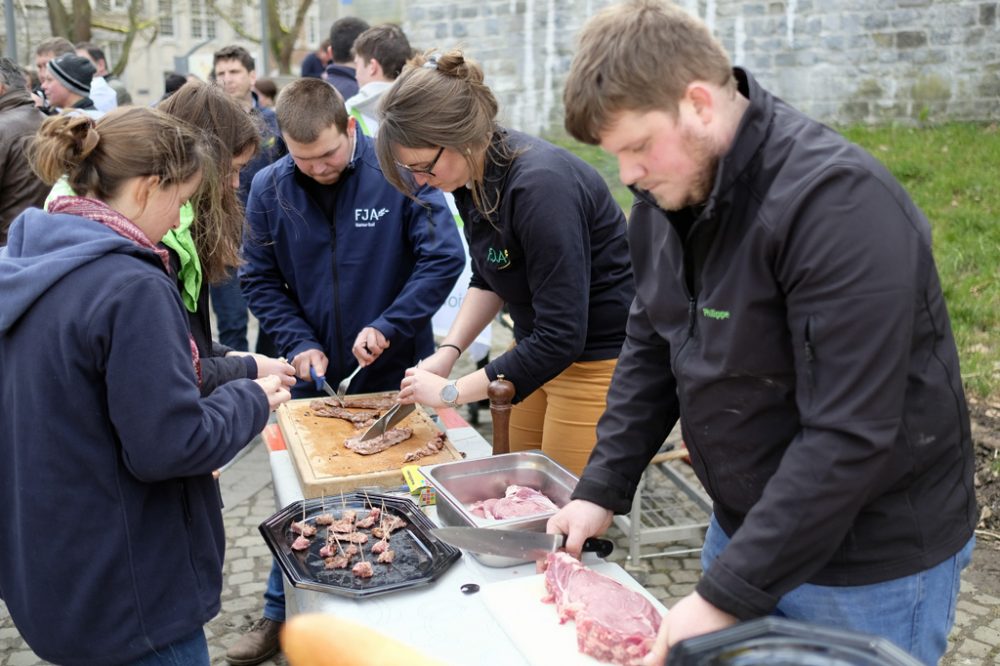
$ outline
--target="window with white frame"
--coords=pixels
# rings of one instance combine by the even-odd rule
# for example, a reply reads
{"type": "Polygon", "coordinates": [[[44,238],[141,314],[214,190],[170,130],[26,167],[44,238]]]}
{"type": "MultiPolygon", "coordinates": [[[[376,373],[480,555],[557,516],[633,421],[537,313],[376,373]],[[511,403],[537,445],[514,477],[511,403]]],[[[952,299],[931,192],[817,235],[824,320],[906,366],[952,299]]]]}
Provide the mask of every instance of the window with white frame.
{"type": "Polygon", "coordinates": [[[205,0],[190,0],[191,4],[191,23],[190,30],[192,38],[204,39],[214,39],[216,36],[216,20],[214,15],[205,0]]]}
{"type": "Polygon", "coordinates": [[[174,11],[173,0],[158,0],[157,6],[159,34],[165,37],[173,37],[175,34],[174,11]]]}

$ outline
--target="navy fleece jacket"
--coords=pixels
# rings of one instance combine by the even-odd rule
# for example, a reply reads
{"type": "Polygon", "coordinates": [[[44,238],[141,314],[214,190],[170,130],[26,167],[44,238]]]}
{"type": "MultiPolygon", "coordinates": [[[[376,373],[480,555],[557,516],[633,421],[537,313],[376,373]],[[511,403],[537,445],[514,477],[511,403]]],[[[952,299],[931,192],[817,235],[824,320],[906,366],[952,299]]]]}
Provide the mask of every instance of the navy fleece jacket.
{"type": "Polygon", "coordinates": [[[248,228],[244,244],[245,265],[240,269],[242,289],[251,310],[275,341],[281,354],[290,359],[307,349],[321,349],[329,358],[326,380],[335,384],[358,365],[351,351],[356,335],[365,327],[377,328],[391,343],[389,348],[351,382],[352,393],[397,389],[406,369],[434,351],[431,318],[444,302],[465,264],[465,255],[452,214],[439,191],[425,187],[416,193],[423,206],[400,193],[384,179],[370,140],[357,131],[357,145],[351,161],[336,183],[326,186],[334,193],[333,220],[307,191],[308,177],[299,171],[288,155],[256,174],[246,212],[248,228]]]}
{"type": "Polygon", "coordinates": [[[0,592],[20,633],[39,656],[54,663],[85,666],[122,664],[193,633],[219,611],[224,539],[218,492],[210,473],[228,461],[266,424],[269,409],[265,393],[250,380],[234,380],[201,399],[190,352],[187,322],[177,289],[158,257],[98,223],[78,217],[28,209],[11,226],[8,246],[0,254],[0,445],[0,592]]]}

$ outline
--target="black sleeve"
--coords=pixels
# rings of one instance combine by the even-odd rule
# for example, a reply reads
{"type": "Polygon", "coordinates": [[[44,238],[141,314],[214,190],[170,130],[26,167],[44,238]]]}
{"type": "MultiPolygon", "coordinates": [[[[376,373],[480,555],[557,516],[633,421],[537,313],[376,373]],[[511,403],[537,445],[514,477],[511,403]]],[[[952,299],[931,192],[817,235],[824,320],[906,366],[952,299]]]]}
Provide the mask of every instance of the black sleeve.
{"type": "Polygon", "coordinates": [[[218,387],[233,380],[247,378],[256,379],[256,363],[251,356],[223,356],[221,357],[205,357],[201,359],[201,380],[200,390],[203,397],[209,395],[218,387]],[[248,359],[254,370],[251,375],[248,359]]]}

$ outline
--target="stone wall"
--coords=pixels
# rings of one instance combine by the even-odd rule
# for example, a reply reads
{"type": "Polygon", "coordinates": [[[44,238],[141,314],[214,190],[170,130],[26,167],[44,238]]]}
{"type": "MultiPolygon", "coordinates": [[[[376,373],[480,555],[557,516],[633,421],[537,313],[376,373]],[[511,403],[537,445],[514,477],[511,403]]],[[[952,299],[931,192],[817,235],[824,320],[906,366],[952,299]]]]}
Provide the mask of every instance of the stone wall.
{"type": "MultiPolygon", "coordinates": [[[[748,67],[765,87],[816,118],[835,124],[1000,119],[1000,25],[997,2],[966,0],[836,0],[828,3],[815,0],[679,0],[683,8],[705,20],[737,64],[748,67]]],[[[460,44],[485,67],[488,82],[500,97],[504,123],[534,133],[561,130],[562,86],[573,55],[575,36],[587,17],[606,3],[598,0],[408,0],[403,25],[415,47],[448,47],[460,44]]]]}

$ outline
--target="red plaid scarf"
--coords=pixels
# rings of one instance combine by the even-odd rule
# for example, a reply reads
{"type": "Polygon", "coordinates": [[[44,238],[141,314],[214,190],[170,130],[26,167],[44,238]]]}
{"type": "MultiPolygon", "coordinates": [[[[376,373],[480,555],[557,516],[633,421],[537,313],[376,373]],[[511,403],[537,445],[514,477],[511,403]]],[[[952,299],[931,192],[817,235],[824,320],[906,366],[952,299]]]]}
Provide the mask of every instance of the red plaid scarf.
{"type": "MultiPolygon", "coordinates": [[[[48,206],[49,212],[74,215],[98,222],[138,245],[156,253],[163,263],[166,271],[170,275],[169,256],[167,250],[152,243],[145,233],[129,219],[103,202],[93,198],[74,196],[58,196],[48,206]]],[[[199,385],[202,380],[200,357],[194,338],[189,331],[189,344],[193,364],[199,385]]]]}

